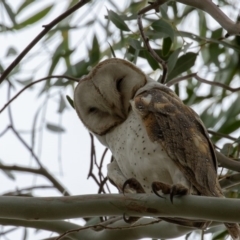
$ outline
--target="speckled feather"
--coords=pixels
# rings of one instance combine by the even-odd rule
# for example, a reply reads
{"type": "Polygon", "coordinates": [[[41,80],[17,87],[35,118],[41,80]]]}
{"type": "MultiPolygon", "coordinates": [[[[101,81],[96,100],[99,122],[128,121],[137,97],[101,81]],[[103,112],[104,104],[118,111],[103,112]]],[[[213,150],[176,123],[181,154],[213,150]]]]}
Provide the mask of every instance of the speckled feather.
{"type": "Polygon", "coordinates": [[[196,188],[197,192],[202,195],[213,196],[222,196],[219,184],[217,179],[216,166],[216,158],[213,147],[211,143],[204,127],[201,121],[195,112],[187,106],[183,104],[179,98],[168,88],[166,92],[166,87],[159,87],[146,91],[134,98],[136,108],[141,112],[140,115],[144,115],[142,119],[152,142],[156,141],[164,148],[168,155],[176,164],[185,176],[188,181],[192,183],[192,187],[196,188]],[[146,104],[144,98],[148,97],[151,96],[151,101],[146,104]]]}

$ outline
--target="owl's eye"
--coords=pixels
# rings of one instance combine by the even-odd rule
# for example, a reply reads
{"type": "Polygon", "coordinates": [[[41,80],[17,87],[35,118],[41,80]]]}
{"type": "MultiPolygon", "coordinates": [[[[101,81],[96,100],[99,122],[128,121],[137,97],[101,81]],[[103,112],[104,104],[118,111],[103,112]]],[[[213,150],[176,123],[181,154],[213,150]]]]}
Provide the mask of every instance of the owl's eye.
{"type": "Polygon", "coordinates": [[[98,111],[98,109],[94,107],[90,107],[92,108],[89,108],[88,112],[90,113],[94,113],[98,111]]]}
{"type": "Polygon", "coordinates": [[[116,88],[118,92],[121,92],[121,85],[123,81],[124,77],[117,79],[116,84],[116,88]]]}

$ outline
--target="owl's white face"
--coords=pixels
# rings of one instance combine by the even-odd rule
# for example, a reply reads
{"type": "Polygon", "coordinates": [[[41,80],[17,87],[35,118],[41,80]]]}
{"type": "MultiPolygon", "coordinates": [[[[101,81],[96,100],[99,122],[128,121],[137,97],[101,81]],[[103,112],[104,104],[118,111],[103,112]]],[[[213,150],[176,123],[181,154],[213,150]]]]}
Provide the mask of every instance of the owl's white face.
{"type": "Polygon", "coordinates": [[[75,90],[74,97],[74,105],[79,117],[87,128],[96,135],[102,136],[108,132],[111,129],[121,123],[126,119],[131,108],[130,101],[133,97],[138,89],[145,85],[147,81],[147,76],[138,68],[129,62],[121,59],[114,58],[106,60],[100,63],[86,76],[80,80],[75,90]]]}

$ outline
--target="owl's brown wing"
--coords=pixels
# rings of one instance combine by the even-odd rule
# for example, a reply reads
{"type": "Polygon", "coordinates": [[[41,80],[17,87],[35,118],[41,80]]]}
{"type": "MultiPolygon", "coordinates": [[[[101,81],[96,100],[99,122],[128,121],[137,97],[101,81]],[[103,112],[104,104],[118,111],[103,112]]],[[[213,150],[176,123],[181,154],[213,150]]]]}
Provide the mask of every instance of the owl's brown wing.
{"type": "Polygon", "coordinates": [[[201,195],[214,196],[222,196],[221,190],[217,178],[217,162],[213,146],[209,139],[208,134],[202,122],[197,114],[190,108],[182,103],[175,93],[164,86],[158,88],[154,88],[144,92],[135,97],[135,103],[137,107],[139,103],[145,105],[140,107],[144,115],[143,119],[149,136],[152,141],[158,141],[170,157],[184,174],[186,178],[201,195]],[[147,105],[142,103],[144,98],[147,99],[151,99],[151,101],[147,101],[147,105]]]}

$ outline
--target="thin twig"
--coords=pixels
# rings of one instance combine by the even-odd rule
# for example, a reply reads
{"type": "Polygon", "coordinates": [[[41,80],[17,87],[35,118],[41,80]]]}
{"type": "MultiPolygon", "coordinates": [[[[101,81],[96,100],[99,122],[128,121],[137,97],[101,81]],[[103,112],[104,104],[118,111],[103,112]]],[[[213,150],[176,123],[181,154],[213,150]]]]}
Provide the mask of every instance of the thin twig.
{"type": "Polygon", "coordinates": [[[63,194],[65,196],[70,196],[70,193],[54,178],[45,168],[41,167],[37,168],[37,169],[25,167],[22,167],[14,165],[0,165],[0,169],[6,170],[13,171],[27,172],[37,174],[44,176],[53,184],[55,188],[59,190],[59,192],[63,194]]]}
{"type": "Polygon", "coordinates": [[[219,183],[220,183],[221,188],[229,188],[237,185],[240,184],[240,173],[235,173],[237,174],[233,174],[229,176],[224,176],[224,177],[220,179],[219,183]]]}
{"type": "Polygon", "coordinates": [[[196,80],[198,80],[200,82],[206,83],[210,85],[221,87],[232,92],[240,91],[240,87],[236,88],[232,88],[225,84],[217,82],[210,81],[202,78],[197,75],[195,76],[196,80]]]}
{"type": "Polygon", "coordinates": [[[171,86],[180,82],[184,80],[187,80],[191,78],[196,76],[197,73],[192,73],[185,76],[183,76],[176,78],[175,78],[166,83],[166,86],[170,87],[171,86]]]}
{"type": "MultiPolygon", "coordinates": [[[[8,111],[8,112],[10,123],[11,125],[9,126],[15,135],[19,140],[27,149],[31,154],[37,163],[40,169],[41,169],[42,175],[44,175],[60,192],[66,196],[69,196],[70,194],[68,192],[55,178],[44,168],[36,154],[35,154],[33,150],[20,135],[16,130],[14,126],[13,118],[12,116],[11,109],[9,106],[8,111]]],[[[8,96],[8,100],[10,100],[11,86],[12,86],[10,82],[9,81],[8,96]]]]}
{"type": "Polygon", "coordinates": [[[33,85],[40,82],[47,80],[51,78],[65,78],[75,82],[79,82],[79,79],[68,76],[62,75],[51,75],[53,76],[48,76],[32,82],[31,83],[27,85],[22,89],[13,97],[4,105],[2,109],[0,109],[0,113],[2,113],[7,106],[9,106],[9,104],[15,100],[20,94],[33,85]]]}
{"type": "Polygon", "coordinates": [[[17,65],[23,58],[49,31],[57,24],[74,12],[78,9],[85,5],[87,3],[91,1],[89,0],[82,0],[69,9],[62,14],[60,15],[51,22],[48,24],[43,26],[44,28],[30,43],[17,57],[7,68],[2,74],[0,78],[0,85],[9,74],[17,65]]]}
{"type": "Polygon", "coordinates": [[[149,43],[149,39],[145,35],[142,23],[142,15],[150,10],[155,9],[162,4],[166,2],[166,0],[159,0],[144,8],[138,12],[138,17],[137,19],[139,30],[145,45],[147,49],[151,55],[162,67],[162,72],[163,70],[162,76],[160,81],[161,83],[165,83],[167,76],[168,71],[168,67],[166,63],[151,47],[149,43]]]}
{"type": "Polygon", "coordinates": [[[2,137],[10,128],[10,126],[8,126],[0,133],[0,137],[2,137]]]}
{"type": "Polygon", "coordinates": [[[225,84],[217,82],[211,81],[204,79],[197,75],[197,73],[191,73],[191,74],[181,77],[173,79],[166,84],[169,87],[184,80],[187,80],[193,77],[198,81],[204,83],[214,86],[221,87],[232,92],[240,91],[240,87],[236,88],[232,88],[225,84]]]}
{"type": "Polygon", "coordinates": [[[149,223],[141,224],[140,224],[132,226],[133,225],[128,226],[118,227],[113,227],[105,226],[101,224],[99,224],[83,227],[76,229],[74,229],[67,231],[56,238],[56,240],[60,240],[63,237],[71,233],[76,232],[82,231],[88,229],[95,229],[100,227],[102,229],[117,230],[130,229],[137,228],[142,226],[146,226],[154,224],[159,222],[162,220],[155,220],[149,223]]]}
{"type": "Polygon", "coordinates": [[[235,141],[238,139],[236,138],[235,138],[229,135],[217,132],[210,130],[208,130],[208,133],[214,135],[225,138],[235,141]]]}
{"type": "Polygon", "coordinates": [[[43,175],[43,171],[42,173],[41,168],[35,168],[23,167],[15,165],[2,165],[1,163],[0,168],[1,169],[3,170],[14,171],[27,172],[37,174],[43,175]]]}
{"type": "Polygon", "coordinates": [[[22,194],[22,192],[35,190],[38,189],[50,189],[54,188],[54,186],[44,185],[38,185],[40,186],[25,187],[27,188],[16,189],[15,191],[7,192],[1,195],[4,196],[10,196],[14,195],[15,196],[21,194],[22,194]]]}

